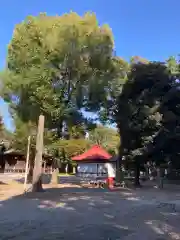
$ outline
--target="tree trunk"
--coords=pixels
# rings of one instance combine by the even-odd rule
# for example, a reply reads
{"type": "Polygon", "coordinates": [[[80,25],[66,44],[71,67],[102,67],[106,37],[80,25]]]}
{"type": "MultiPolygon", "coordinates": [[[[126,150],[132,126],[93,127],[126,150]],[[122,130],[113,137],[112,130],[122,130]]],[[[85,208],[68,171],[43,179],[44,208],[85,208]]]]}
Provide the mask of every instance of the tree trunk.
{"type": "Polygon", "coordinates": [[[116,181],[117,183],[121,183],[121,167],[122,163],[123,151],[122,146],[119,146],[119,150],[117,154],[118,154],[118,158],[116,162],[116,181]]]}
{"type": "Polygon", "coordinates": [[[122,157],[123,156],[119,155],[117,160],[116,169],[116,181],[117,183],[121,183],[121,165],[122,157]]]}
{"type": "Polygon", "coordinates": [[[33,166],[30,165],[27,177],[27,181],[28,183],[32,183],[33,175],[33,166]]]}
{"type": "Polygon", "coordinates": [[[58,138],[62,138],[63,136],[63,131],[62,133],[63,125],[63,121],[59,120],[58,125],[57,132],[58,138]]]}
{"type": "Polygon", "coordinates": [[[38,180],[38,181],[33,184],[32,191],[35,192],[43,192],[42,184],[42,180],[40,176],[38,180]]]}
{"type": "Polygon", "coordinates": [[[140,187],[140,165],[138,161],[135,163],[135,177],[134,184],[136,187],[140,187]]]}
{"type": "Polygon", "coordinates": [[[44,116],[42,115],[39,116],[38,130],[36,142],[36,153],[34,167],[33,176],[33,180],[32,191],[35,192],[39,192],[43,191],[42,184],[42,162],[43,146],[43,142],[44,124],[44,116]]]}
{"type": "Polygon", "coordinates": [[[6,162],[5,158],[4,153],[6,150],[6,148],[4,144],[0,144],[0,173],[4,173],[5,169],[6,162]]]}
{"type": "Polygon", "coordinates": [[[5,169],[5,160],[4,155],[1,155],[0,158],[0,173],[4,173],[5,169]]]}

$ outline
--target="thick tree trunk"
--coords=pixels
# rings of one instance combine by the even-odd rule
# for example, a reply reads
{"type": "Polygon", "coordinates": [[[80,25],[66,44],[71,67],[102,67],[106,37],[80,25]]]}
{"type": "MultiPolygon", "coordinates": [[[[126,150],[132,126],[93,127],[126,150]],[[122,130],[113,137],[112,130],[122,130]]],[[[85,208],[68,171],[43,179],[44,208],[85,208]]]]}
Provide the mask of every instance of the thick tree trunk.
{"type": "Polygon", "coordinates": [[[134,184],[136,187],[140,187],[141,186],[140,183],[140,166],[139,162],[136,162],[135,165],[135,175],[134,184]]]}
{"type": "MultiPolygon", "coordinates": [[[[123,150],[122,145],[120,145],[119,148],[118,154],[118,158],[116,162],[116,181],[117,183],[121,183],[122,181],[122,175],[121,177],[122,173],[122,159],[124,151],[123,150]]],[[[121,141],[122,143],[122,138],[121,141]]]]}
{"type": "Polygon", "coordinates": [[[28,183],[32,183],[33,175],[33,166],[30,166],[29,171],[27,177],[27,181],[28,183]]]}
{"type": "Polygon", "coordinates": [[[63,121],[61,120],[59,120],[58,125],[57,132],[58,138],[62,138],[63,136],[63,121]]]}
{"type": "Polygon", "coordinates": [[[1,155],[0,158],[0,173],[4,173],[5,169],[5,160],[4,155],[1,155]]]}
{"type": "Polygon", "coordinates": [[[42,183],[42,181],[41,176],[38,181],[33,184],[32,191],[35,192],[43,192],[42,183]]]}
{"type": "Polygon", "coordinates": [[[116,181],[117,183],[121,183],[121,165],[122,157],[123,156],[119,155],[117,160],[116,169],[116,181]]]}
{"type": "Polygon", "coordinates": [[[43,146],[43,142],[44,124],[44,116],[42,115],[39,116],[38,130],[36,142],[36,154],[35,158],[33,174],[33,178],[32,191],[35,192],[39,192],[43,191],[42,184],[42,162],[43,146]]]}
{"type": "Polygon", "coordinates": [[[4,173],[5,169],[6,160],[5,159],[4,153],[6,149],[4,145],[5,144],[1,145],[0,146],[0,173],[4,173]]]}

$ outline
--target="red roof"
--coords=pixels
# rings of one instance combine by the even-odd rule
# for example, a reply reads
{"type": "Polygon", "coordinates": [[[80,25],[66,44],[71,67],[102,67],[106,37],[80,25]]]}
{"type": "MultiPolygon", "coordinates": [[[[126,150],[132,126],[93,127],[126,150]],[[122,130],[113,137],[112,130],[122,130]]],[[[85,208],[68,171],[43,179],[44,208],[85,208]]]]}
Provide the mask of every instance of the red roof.
{"type": "Polygon", "coordinates": [[[72,160],[77,161],[84,160],[88,160],[86,159],[91,160],[89,159],[93,160],[100,159],[105,160],[109,160],[112,156],[108,153],[102,148],[98,145],[95,145],[87,151],[80,155],[73,157],[72,160]]]}

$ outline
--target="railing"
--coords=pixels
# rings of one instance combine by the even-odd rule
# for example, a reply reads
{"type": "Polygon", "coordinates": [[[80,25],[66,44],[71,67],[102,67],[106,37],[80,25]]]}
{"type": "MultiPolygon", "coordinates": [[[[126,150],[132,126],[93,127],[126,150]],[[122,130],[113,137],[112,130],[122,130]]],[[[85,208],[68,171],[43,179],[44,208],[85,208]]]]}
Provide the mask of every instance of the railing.
{"type": "Polygon", "coordinates": [[[18,166],[14,166],[6,165],[5,168],[5,172],[8,173],[24,173],[25,171],[25,165],[18,166]]]}

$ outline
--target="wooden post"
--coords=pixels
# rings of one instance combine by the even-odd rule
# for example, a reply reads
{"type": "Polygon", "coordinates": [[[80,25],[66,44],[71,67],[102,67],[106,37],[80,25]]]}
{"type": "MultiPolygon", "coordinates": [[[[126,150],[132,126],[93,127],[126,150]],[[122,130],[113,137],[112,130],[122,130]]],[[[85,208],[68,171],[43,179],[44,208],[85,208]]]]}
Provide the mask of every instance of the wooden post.
{"type": "Polygon", "coordinates": [[[30,146],[31,136],[29,136],[28,139],[27,152],[26,161],[25,174],[24,187],[24,191],[26,191],[27,179],[28,172],[29,158],[30,146]]]}
{"type": "Polygon", "coordinates": [[[42,187],[42,162],[43,146],[43,142],[44,124],[44,116],[42,115],[39,116],[38,130],[36,142],[36,152],[34,168],[33,173],[33,180],[32,191],[34,192],[38,192],[43,190],[42,187]]]}

